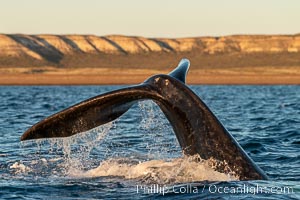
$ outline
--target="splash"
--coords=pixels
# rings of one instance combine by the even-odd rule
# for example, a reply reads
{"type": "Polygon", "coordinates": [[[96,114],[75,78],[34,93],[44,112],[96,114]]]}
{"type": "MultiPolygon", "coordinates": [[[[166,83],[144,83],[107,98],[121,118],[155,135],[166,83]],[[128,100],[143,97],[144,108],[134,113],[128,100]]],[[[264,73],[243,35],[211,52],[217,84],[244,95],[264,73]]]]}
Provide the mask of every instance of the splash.
{"type": "MultiPolygon", "coordinates": [[[[62,176],[67,176],[74,171],[79,170],[84,170],[89,169],[94,166],[93,163],[94,161],[90,158],[91,154],[91,151],[104,141],[105,136],[108,134],[109,130],[113,127],[113,123],[109,123],[98,127],[91,130],[74,135],[70,137],[64,138],[60,138],[38,139],[38,140],[22,142],[21,147],[27,149],[31,147],[36,149],[34,154],[25,154],[24,156],[26,160],[14,162],[10,167],[13,171],[14,174],[19,173],[17,174],[23,173],[25,174],[30,173],[36,175],[50,175],[52,174],[62,176]],[[49,174],[49,170],[51,170],[51,174],[49,174]]],[[[106,152],[99,152],[103,154],[106,152]]]]}
{"type": "Polygon", "coordinates": [[[190,182],[205,181],[229,181],[238,180],[238,177],[231,174],[227,174],[218,172],[214,170],[215,160],[211,159],[209,160],[205,160],[201,159],[198,155],[194,156],[186,156],[181,158],[177,158],[169,160],[153,160],[142,162],[138,162],[127,158],[109,159],[101,163],[97,168],[89,170],[85,172],[78,172],[72,176],[79,177],[91,177],[114,176],[122,177],[126,179],[135,179],[144,183],[149,184],[169,184],[190,182]]]}
{"type": "Polygon", "coordinates": [[[47,140],[50,144],[50,152],[57,152],[62,150],[63,156],[63,163],[60,165],[63,170],[64,168],[64,174],[68,174],[75,170],[83,170],[91,167],[90,155],[92,150],[98,145],[102,142],[105,137],[109,132],[113,125],[113,123],[111,122],[88,131],[66,138],[58,138],[47,140]]]}
{"type": "Polygon", "coordinates": [[[168,121],[166,120],[165,116],[157,105],[151,100],[143,101],[138,103],[139,108],[141,112],[142,118],[141,122],[139,124],[147,152],[149,158],[156,159],[164,159],[172,157],[180,156],[181,152],[180,149],[181,149],[177,139],[176,138],[172,128],[168,121]],[[169,135],[174,137],[168,137],[169,135]]]}
{"type": "Polygon", "coordinates": [[[21,173],[49,174],[47,175],[65,176],[73,178],[108,177],[121,177],[125,179],[136,180],[148,184],[168,184],[201,181],[230,181],[239,179],[232,172],[225,163],[221,163],[212,159],[204,160],[197,156],[183,156],[178,142],[171,126],[157,105],[151,101],[142,101],[134,109],[138,110],[137,114],[125,115],[114,121],[85,132],[66,138],[60,138],[36,140],[37,151],[35,156],[29,162],[16,162],[10,168],[21,173]],[[221,167],[224,173],[219,173],[221,167]],[[44,149],[48,149],[47,153],[44,149]]]}

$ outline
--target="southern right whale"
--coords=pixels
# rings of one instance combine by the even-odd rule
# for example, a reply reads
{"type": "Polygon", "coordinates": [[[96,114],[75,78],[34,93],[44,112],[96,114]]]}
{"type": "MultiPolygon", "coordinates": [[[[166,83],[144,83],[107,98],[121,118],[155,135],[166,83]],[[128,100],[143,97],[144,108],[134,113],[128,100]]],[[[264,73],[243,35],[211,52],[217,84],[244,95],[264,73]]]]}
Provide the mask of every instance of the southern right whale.
{"type": "MultiPolygon", "coordinates": [[[[224,163],[238,176],[240,180],[249,180],[268,179],[265,174],[246,153],[230,133],[226,129],[204,102],[185,84],[186,75],[188,71],[190,63],[187,59],[182,59],[177,68],[167,75],[163,74],[153,76],[149,78],[141,84],[109,92],[86,100],[44,119],[31,127],[21,136],[21,140],[58,137],[67,137],[96,127],[114,120],[123,114],[135,103],[140,100],[151,99],[159,106],[171,124],[184,154],[189,155],[194,155],[199,154],[201,158],[206,159],[212,158],[216,160],[224,163]]],[[[224,173],[224,169],[220,168],[219,171],[224,173]]]]}

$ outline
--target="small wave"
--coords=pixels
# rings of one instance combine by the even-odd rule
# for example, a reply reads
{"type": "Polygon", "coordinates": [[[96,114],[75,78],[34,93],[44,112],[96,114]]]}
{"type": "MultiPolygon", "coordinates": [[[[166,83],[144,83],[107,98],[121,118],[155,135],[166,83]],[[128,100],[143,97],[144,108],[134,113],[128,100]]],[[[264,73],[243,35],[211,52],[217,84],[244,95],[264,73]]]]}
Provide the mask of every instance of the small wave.
{"type": "Polygon", "coordinates": [[[300,145],[300,140],[296,141],[294,141],[290,144],[300,145]]]}

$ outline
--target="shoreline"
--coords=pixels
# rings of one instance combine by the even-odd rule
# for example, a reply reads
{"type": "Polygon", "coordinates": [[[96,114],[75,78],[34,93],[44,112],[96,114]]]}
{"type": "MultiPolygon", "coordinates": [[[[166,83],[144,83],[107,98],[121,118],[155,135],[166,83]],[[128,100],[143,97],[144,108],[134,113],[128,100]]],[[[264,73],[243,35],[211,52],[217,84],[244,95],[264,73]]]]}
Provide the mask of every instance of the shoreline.
{"type": "MultiPolygon", "coordinates": [[[[0,74],[0,86],[25,85],[126,85],[137,84],[141,83],[154,73],[136,74],[132,73],[130,74],[82,74],[84,75],[76,74],[0,74]]],[[[192,85],[197,85],[195,84],[204,85],[300,85],[300,74],[286,74],[282,75],[278,74],[214,74],[196,73],[192,73],[187,76],[187,84],[192,85]]]]}

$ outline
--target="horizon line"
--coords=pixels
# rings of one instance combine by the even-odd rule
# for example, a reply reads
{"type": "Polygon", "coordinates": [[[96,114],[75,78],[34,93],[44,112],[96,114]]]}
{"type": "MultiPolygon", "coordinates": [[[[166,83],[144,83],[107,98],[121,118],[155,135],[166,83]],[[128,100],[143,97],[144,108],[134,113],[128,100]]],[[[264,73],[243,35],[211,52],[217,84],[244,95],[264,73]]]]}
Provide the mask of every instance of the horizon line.
{"type": "Polygon", "coordinates": [[[189,36],[169,37],[159,36],[151,37],[140,35],[120,34],[114,34],[116,33],[109,34],[105,34],[101,35],[90,33],[85,34],[79,33],[59,33],[61,34],[53,33],[3,33],[1,32],[0,34],[3,35],[64,35],[68,36],[69,35],[88,36],[94,36],[101,37],[114,36],[133,37],[153,38],[166,38],[170,39],[177,38],[204,38],[208,37],[217,38],[223,37],[242,36],[300,36],[300,32],[294,33],[278,33],[274,34],[264,33],[236,33],[232,34],[216,35],[207,35],[189,36]]]}

